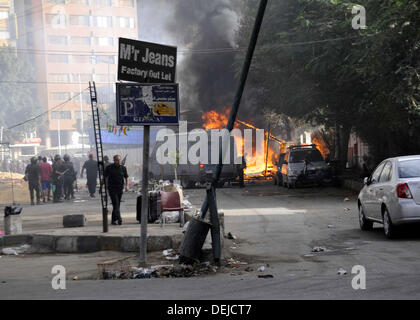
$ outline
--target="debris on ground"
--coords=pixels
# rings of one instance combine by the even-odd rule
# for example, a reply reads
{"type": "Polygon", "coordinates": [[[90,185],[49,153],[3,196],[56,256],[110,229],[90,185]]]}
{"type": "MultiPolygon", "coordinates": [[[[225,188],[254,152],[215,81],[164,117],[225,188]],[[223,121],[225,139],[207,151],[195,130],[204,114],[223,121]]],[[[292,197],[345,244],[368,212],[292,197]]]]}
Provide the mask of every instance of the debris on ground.
{"type": "Polygon", "coordinates": [[[334,228],[334,226],[333,225],[329,225],[326,227],[330,228],[334,228]]]}
{"type": "Polygon", "coordinates": [[[351,199],[347,197],[343,200],[346,201],[350,201],[351,199]]]}
{"type": "Polygon", "coordinates": [[[25,244],[19,247],[12,247],[4,248],[2,249],[2,253],[5,255],[16,255],[16,256],[23,253],[27,252],[30,248],[31,247],[29,244],[25,244]]]}
{"type": "Polygon", "coordinates": [[[235,240],[237,239],[237,237],[231,234],[233,233],[229,232],[227,236],[228,239],[235,240]]]}
{"type": "Polygon", "coordinates": [[[162,278],[170,278],[191,277],[206,274],[213,274],[217,272],[218,268],[209,264],[207,265],[200,264],[194,265],[186,265],[182,264],[180,265],[165,265],[153,266],[150,268],[132,267],[129,272],[123,272],[113,271],[115,272],[105,271],[102,275],[102,279],[139,279],[162,278]]]}
{"type": "Polygon", "coordinates": [[[345,269],[341,268],[340,268],[337,273],[339,275],[346,275],[347,273],[347,271],[345,269]]]}
{"type": "Polygon", "coordinates": [[[350,211],[352,209],[348,208],[344,208],[344,211],[350,211]]]}
{"type": "Polygon", "coordinates": [[[314,247],[312,250],[312,252],[325,252],[326,250],[326,248],[324,247],[314,247]]]}
{"type": "Polygon", "coordinates": [[[250,267],[247,267],[247,269],[246,267],[244,271],[249,272],[255,271],[254,270],[254,269],[250,267]]]}
{"type": "Polygon", "coordinates": [[[175,251],[172,249],[166,249],[168,250],[163,250],[163,254],[167,260],[177,260],[179,259],[179,255],[177,255],[175,251]]]}
{"type": "Polygon", "coordinates": [[[272,278],[275,276],[268,274],[266,275],[258,275],[258,278],[264,278],[264,279],[268,278],[272,278]]]}
{"type": "Polygon", "coordinates": [[[78,276],[74,276],[73,279],[74,280],[79,280],[79,277],[78,276]]]}
{"type": "Polygon", "coordinates": [[[259,271],[257,272],[264,272],[265,268],[264,266],[260,266],[257,270],[259,271]]]}

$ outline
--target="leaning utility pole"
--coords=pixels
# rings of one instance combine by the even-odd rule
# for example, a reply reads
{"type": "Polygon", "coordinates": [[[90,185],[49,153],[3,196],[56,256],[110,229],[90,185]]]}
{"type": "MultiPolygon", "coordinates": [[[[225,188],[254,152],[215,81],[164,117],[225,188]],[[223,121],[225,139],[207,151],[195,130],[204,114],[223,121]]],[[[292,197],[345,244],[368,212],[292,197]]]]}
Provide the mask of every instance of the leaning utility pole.
{"type": "MultiPolygon", "coordinates": [[[[213,175],[211,184],[208,184],[206,197],[201,209],[201,218],[204,219],[209,209],[210,209],[210,217],[213,255],[215,263],[220,263],[221,251],[220,230],[215,191],[223,166],[223,156],[222,152],[219,152],[219,162],[213,175]]],[[[268,0],[261,0],[247,52],[241,74],[239,85],[235,97],[232,109],[230,112],[229,119],[227,126],[227,129],[230,133],[233,128],[239,108],[246,81],[262,23],[268,0]]],[[[200,228],[199,224],[191,224],[192,227],[189,227],[185,235],[185,239],[181,251],[181,258],[194,259],[198,257],[191,257],[188,252],[190,243],[187,242],[196,240],[195,237],[199,238],[200,236],[195,227],[200,228]]],[[[229,135],[225,135],[224,140],[229,139],[229,135]]],[[[223,146],[225,141],[221,142],[223,146]]],[[[222,150],[221,146],[218,150],[222,150]]]]}

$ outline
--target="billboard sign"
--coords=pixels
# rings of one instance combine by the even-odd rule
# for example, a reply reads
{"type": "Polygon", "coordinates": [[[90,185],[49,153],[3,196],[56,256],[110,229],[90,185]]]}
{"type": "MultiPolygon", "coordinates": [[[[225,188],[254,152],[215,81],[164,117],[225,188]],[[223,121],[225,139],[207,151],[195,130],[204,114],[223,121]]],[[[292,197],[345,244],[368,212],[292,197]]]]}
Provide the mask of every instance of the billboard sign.
{"type": "Polygon", "coordinates": [[[117,100],[117,125],[124,125],[140,126],[147,125],[178,125],[179,121],[179,88],[178,84],[147,84],[125,83],[117,83],[117,100]]]}
{"type": "Polygon", "coordinates": [[[118,71],[118,80],[122,80],[143,83],[174,83],[175,79],[177,51],[176,47],[123,38],[119,38],[118,71]]]}

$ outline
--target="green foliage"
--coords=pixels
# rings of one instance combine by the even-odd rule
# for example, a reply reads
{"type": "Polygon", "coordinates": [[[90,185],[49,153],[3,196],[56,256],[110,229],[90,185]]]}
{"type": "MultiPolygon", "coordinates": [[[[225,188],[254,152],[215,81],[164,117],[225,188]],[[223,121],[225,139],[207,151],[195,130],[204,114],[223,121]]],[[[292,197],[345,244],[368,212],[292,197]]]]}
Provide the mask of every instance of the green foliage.
{"type": "MultiPolygon", "coordinates": [[[[33,66],[28,63],[24,56],[19,56],[13,48],[0,48],[0,126],[6,128],[32,117],[36,112],[40,112],[40,106],[37,100],[36,84],[27,82],[36,82],[35,74],[33,66]]],[[[24,133],[32,130],[36,127],[36,122],[32,122],[22,126],[18,127],[12,130],[5,130],[3,140],[12,142],[21,138],[24,133]]]]}
{"type": "MultiPolygon", "coordinates": [[[[269,2],[249,80],[252,86],[258,88],[257,102],[280,113],[315,124],[323,125],[327,130],[334,129],[341,142],[341,161],[346,158],[349,130],[356,130],[369,144],[378,160],[391,155],[411,153],[420,153],[420,140],[416,138],[420,124],[420,53],[420,3],[416,0],[362,0],[355,2],[341,0],[284,0],[269,2]],[[365,6],[367,15],[367,28],[358,30],[352,29],[352,7],[356,4],[365,6]]],[[[244,0],[244,14],[238,33],[238,45],[246,47],[258,3],[258,0],[244,0]]],[[[244,58],[238,55],[236,66],[244,58]]]]}

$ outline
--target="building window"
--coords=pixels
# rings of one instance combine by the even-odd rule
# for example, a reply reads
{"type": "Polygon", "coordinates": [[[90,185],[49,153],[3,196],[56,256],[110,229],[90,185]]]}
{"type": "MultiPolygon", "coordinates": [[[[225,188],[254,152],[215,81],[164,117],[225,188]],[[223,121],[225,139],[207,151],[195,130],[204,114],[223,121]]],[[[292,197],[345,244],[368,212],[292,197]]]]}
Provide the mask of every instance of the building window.
{"type": "Polygon", "coordinates": [[[99,46],[113,46],[114,44],[114,39],[111,37],[95,37],[95,44],[99,46]]]}
{"type": "Polygon", "coordinates": [[[111,7],[112,5],[112,0],[93,0],[93,5],[99,7],[111,7]]]}
{"type": "Polygon", "coordinates": [[[50,82],[54,82],[61,83],[70,82],[70,78],[69,74],[50,74],[49,73],[48,78],[50,82]]]}
{"type": "Polygon", "coordinates": [[[94,22],[94,26],[97,27],[104,27],[104,28],[108,27],[112,27],[112,17],[108,16],[95,16],[93,17],[94,22]]]}
{"type": "Polygon", "coordinates": [[[113,0],[115,1],[115,5],[117,6],[124,7],[134,7],[134,0],[113,0]]]}
{"type": "Polygon", "coordinates": [[[90,37],[84,37],[76,36],[72,36],[70,40],[72,46],[73,45],[90,45],[91,43],[90,37]]]}
{"type": "Polygon", "coordinates": [[[95,58],[96,64],[115,64],[115,57],[113,56],[107,56],[103,55],[105,56],[96,56],[95,58]]]}
{"type": "Polygon", "coordinates": [[[48,37],[48,43],[51,45],[67,45],[67,38],[66,36],[62,36],[52,35],[48,37]]]}
{"type": "Polygon", "coordinates": [[[89,26],[89,16],[83,15],[70,15],[69,20],[70,18],[70,25],[73,26],[89,26]]]}
{"type": "Polygon", "coordinates": [[[68,55],[58,54],[49,54],[48,57],[48,62],[51,63],[69,63],[68,55]]]}
{"type": "Polygon", "coordinates": [[[90,74],[76,74],[72,74],[72,79],[74,83],[78,83],[79,81],[79,75],[80,75],[80,82],[83,83],[88,83],[86,82],[92,81],[92,75],[90,74]]]}
{"type": "Polygon", "coordinates": [[[9,18],[9,14],[8,11],[0,11],[0,19],[7,19],[9,18]]]}
{"type": "Polygon", "coordinates": [[[71,96],[70,92],[51,92],[50,94],[50,98],[51,100],[64,101],[68,100],[72,97],[71,96]]]}
{"type": "Polygon", "coordinates": [[[66,26],[66,16],[63,14],[46,14],[45,19],[46,17],[46,24],[47,24],[51,26],[59,26],[63,27],[66,26]]]}
{"type": "Polygon", "coordinates": [[[134,23],[134,18],[124,17],[117,17],[116,19],[117,23],[117,27],[122,28],[135,28],[134,23]]]}
{"type": "Polygon", "coordinates": [[[89,0],[68,0],[68,3],[74,5],[83,5],[88,6],[89,4],[89,0]]]}
{"type": "Polygon", "coordinates": [[[47,0],[48,3],[57,4],[65,4],[66,2],[66,0],[47,0]]]}
{"type": "Polygon", "coordinates": [[[51,114],[51,119],[54,120],[71,120],[72,118],[72,116],[71,111],[52,111],[51,114]]]}
{"type": "Polygon", "coordinates": [[[7,31],[0,31],[0,39],[10,39],[10,33],[7,31]]]}
{"type": "Polygon", "coordinates": [[[91,63],[91,60],[89,55],[72,55],[72,62],[75,63],[83,63],[87,64],[91,63]]]}

